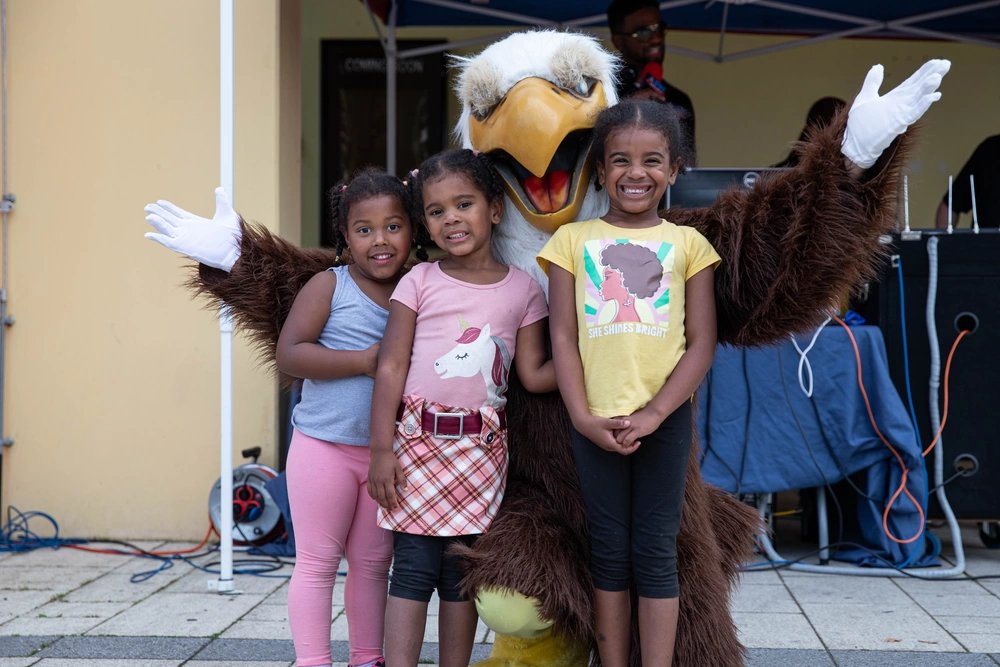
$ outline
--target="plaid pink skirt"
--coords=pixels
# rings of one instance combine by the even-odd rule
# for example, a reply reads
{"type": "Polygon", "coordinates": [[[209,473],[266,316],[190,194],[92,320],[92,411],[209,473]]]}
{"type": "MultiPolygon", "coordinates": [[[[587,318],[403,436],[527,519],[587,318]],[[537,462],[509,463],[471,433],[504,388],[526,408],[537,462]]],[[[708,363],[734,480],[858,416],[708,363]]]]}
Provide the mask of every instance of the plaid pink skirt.
{"type": "Polygon", "coordinates": [[[437,434],[422,429],[422,412],[472,414],[476,411],[448,406],[424,400],[417,396],[404,396],[401,414],[394,437],[394,451],[407,479],[406,489],[396,489],[401,505],[392,511],[378,508],[378,525],[384,528],[412,534],[443,536],[471,535],[486,532],[496,514],[504,494],[508,465],[506,428],[501,428],[499,416],[494,408],[484,407],[478,410],[483,425],[478,432],[459,436],[437,434]]]}

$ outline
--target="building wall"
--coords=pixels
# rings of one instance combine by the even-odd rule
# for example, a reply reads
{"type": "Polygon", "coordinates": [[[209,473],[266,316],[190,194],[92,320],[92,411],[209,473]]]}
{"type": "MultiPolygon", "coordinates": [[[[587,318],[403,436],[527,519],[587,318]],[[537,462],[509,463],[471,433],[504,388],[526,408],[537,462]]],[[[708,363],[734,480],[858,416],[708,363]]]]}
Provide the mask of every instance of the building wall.
{"type": "MultiPolygon", "coordinates": [[[[16,318],[7,349],[5,428],[15,442],[3,455],[2,505],[51,513],[66,536],[200,538],[206,531],[208,491],[219,475],[219,339],[217,319],[180,288],[187,262],[144,238],[143,205],[162,197],[209,217],[213,209],[212,189],[219,183],[219,3],[198,0],[12,0],[8,1],[8,187],[17,197],[9,234],[9,312],[16,318]]],[[[298,228],[299,97],[298,92],[298,2],[259,0],[236,3],[235,203],[274,229],[294,237],[298,228]],[[282,18],[295,29],[281,31],[282,18]]],[[[264,463],[276,460],[276,386],[238,339],[233,353],[234,451],[258,444],[265,449],[264,463]]]]}
{"type": "MultiPolygon", "coordinates": [[[[883,63],[886,73],[883,93],[899,83],[930,58],[950,58],[954,64],[941,89],[944,97],[929,111],[921,131],[921,141],[909,167],[910,216],[913,227],[932,227],[936,205],[947,186],[948,174],[956,174],[981,139],[1000,131],[1000,49],[957,43],[907,40],[841,39],[814,44],[777,53],[721,63],[668,53],[665,62],[666,78],[691,96],[696,110],[699,166],[709,167],[767,166],[783,159],[802,128],[809,107],[817,99],[831,94],[849,100],[856,94],[872,64],[883,63]]],[[[375,30],[361,2],[331,3],[326,0],[303,0],[303,229],[303,243],[316,245],[323,213],[318,210],[319,156],[308,147],[319,145],[319,44],[321,39],[376,39],[375,30]]],[[[463,40],[488,35],[499,38],[506,29],[491,28],[399,28],[398,38],[463,40]]],[[[667,45],[711,53],[718,51],[717,33],[667,32],[667,45]]],[[[729,34],[725,39],[726,53],[768,46],[785,40],[779,38],[729,34]]],[[[449,127],[457,120],[458,110],[451,96],[449,127]]],[[[482,49],[485,44],[456,51],[470,55],[482,49]]]]}
{"type": "MultiPolygon", "coordinates": [[[[3,452],[0,506],[49,512],[59,523],[63,536],[198,539],[206,531],[208,490],[218,477],[219,339],[217,319],[180,286],[188,263],[143,237],[142,206],[160,197],[204,215],[212,215],[212,190],[219,182],[219,3],[203,0],[8,0],[8,190],[18,196],[9,231],[9,312],[16,320],[7,342],[4,427],[16,444],[3,452]]],[[[949,57],[955,63],[923,128],[923,141],[910,167],[913,226],[928,226],[948,173],[956,173],[977,142],[998,130],[1000,49],[932,42],[842,40],[726,64],[668,55],[667,76],[691,95],[697,108],[699,152],[702,166],[764,165],[778,161],[798,134],[810,102],[823,95],[852,96],[872,62],[886,64],[888,89],[929,57],[949,57]]],[[[238,210],[292,240],[315,246],[318,239],[319,40],[326,38],[373,39],[376,33],[360,2],[319,0],[237,0],[236,9],[235,203],[238,210]]],[[[276,383],[238,338],[234,354],[234,451],[259,444],[269,465],[277,463],[276,383]]],[[[466,38],[499,32],[496,28],[402,29],[399,38],[466,38]]],[[[676,46],[712,50],[715,35],[670,33],[667,41],[676,46]]],[[[748,48],[773,42],[767,38],[728,36],[726,48],[748,48]]],[[[452,99],[449,123],[458,115],[452,99]]]]}

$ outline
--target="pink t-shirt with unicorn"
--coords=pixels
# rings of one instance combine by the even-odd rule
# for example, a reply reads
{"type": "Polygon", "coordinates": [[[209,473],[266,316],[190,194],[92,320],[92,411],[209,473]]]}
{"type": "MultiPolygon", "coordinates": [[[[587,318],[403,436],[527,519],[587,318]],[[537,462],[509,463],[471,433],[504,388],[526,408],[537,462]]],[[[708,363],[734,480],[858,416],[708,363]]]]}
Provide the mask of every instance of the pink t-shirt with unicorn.
{"type": "Polygon", "coordinates": [[[404,393],[460,408],[477,409],[486,405],[499,409],[506,404],[507,378],[514,353],[517,330],[547,317],[547,306],[540,285],[524,271],[510,266],[506,276],[497,283],[482,285],[464,282],[447,275],[436,262],[415,265],[400,281],[391,298],[417,313],[413,348],[404,393]]]}

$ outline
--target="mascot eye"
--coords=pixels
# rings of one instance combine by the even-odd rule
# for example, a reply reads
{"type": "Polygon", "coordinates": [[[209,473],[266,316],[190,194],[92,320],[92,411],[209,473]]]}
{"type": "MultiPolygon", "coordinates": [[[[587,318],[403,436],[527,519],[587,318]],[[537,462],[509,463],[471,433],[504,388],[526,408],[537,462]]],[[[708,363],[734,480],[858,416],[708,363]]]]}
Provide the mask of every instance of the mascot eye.
{"type": "Polygon", "coordinates": [[[573,93],[580,96],[585,97],[590,95],[597,80],[585,76],[572,90],[573,93]]]}
{"type": "Polygon", "coordinates": [[[456,360],[464,360],[468,358],[469,357],[469,353],[465,353],[465,354],[456,355],[456,360]]]}

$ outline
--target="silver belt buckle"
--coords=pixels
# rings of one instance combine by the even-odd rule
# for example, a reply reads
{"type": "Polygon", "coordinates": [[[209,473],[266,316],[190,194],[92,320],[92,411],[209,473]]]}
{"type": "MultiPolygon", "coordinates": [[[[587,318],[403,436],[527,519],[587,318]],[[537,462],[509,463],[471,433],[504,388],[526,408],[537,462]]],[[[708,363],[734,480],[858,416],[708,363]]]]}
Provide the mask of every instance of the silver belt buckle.
{"type": "Polygon", "coordinates": [[[462,438],[464,433],[464,420],[465,414],[461,413],[434,413],[434,436],[442,439],[453,440],[457,440],[462,438]],[[459,432],[457,435],[441,434],[438,431],[438,421],[439,417],[457,417],[459,420],[459,432]]]}

